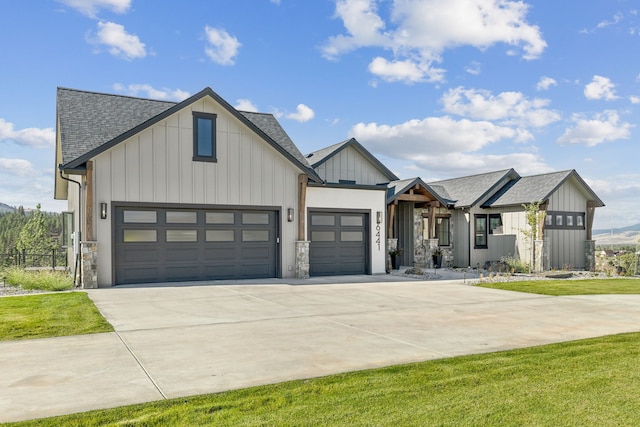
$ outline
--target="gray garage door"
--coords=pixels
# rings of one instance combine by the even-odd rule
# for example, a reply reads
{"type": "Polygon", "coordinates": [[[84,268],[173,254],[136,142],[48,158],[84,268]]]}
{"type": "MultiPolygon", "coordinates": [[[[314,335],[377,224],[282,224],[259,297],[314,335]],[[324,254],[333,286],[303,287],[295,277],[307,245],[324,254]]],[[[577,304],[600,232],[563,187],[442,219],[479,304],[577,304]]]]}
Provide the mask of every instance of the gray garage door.
{"type": "Polygon", "coordinates": [[[309,215],[310,245],[310,275],[315,276],[367,274],[369,270],[368,261],[368,214],[353,212],[337,212],[311,211],[309,215]]]}
{"type": "Polygon", "coordinates": [[[116,284],[222,279],[270,278],[277,276],[277,226],[278,214],[274,211],[250,210],[223,210],[127,207],[116,207],[115,214],[114,253],[116,284]]]}

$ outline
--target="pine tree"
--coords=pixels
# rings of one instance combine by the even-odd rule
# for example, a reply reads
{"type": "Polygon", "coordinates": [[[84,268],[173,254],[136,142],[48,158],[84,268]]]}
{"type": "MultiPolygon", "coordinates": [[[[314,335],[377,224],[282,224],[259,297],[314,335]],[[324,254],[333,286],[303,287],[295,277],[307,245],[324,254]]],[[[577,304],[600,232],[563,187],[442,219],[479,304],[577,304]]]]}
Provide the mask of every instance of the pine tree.
{"type": "Polygon", "coordinates": [[[28,220],[20,232],[16,246],[18,250],[25,251],[34,254],[44,254],[48,253],[57,246],[49,234],[50,230],[48,226],[46,217],[41,210],[41,205],[37,204],[36,211],[30,215],[28,220]]]}

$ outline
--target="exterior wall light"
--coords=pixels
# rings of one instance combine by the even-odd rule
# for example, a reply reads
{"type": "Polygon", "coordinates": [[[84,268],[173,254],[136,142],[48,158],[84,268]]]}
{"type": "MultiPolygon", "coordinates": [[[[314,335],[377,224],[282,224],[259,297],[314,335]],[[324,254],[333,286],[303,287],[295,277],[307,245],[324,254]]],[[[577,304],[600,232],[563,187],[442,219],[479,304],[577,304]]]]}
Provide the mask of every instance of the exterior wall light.
{"type": "Polygon", "coordinates": [[[100,218],[103,219],[107,219],[107,203],[100,203],[100,218]]]}
{"type": "Polygon", "coordinates": [[[294,209],[292,208],[288,208],[287,211],[287,221],[289,222],[293,222],[294,216],[294,209]]]}
{"type": "Polygon", "coordinates": [[[376,216],[376,222],[377,224],[381,224],[382,222],[382,211],[377,211],[376,216]]]}

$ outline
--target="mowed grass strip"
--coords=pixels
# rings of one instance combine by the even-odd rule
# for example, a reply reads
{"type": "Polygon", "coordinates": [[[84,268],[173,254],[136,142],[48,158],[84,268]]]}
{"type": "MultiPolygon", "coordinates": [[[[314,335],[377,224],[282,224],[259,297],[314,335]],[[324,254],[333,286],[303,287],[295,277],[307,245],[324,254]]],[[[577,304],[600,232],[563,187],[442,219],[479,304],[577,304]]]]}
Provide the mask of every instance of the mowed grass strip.
{"type": "Polygon", "coordinates": [[[13,424],[43,426],[164,426],[169,425],[192,426],[212,425],[221,426],[503,426],[606,426],[637,425],[640,408],[637,392],[640,388],[640,334],[632,333],[495,353],[452,358],[245,389],[217,394],[170,400],[13,424]]]}
{"type": "Polygon", "coordinates": [[[86,293],[81,292],[62,293],[4,297],[0,298],[0,340],[11,340],[75,335],[113,331],[111,325],[104,319],[86,293]]]}
{"type": "Polygon", "coordinates": [[[611,279],[551,280],[515,281],[511,282],[480,282],[477,286],[496,289],[541,294],[555,296],[582,295],[615,294],[640,294],[640,279],[632,278],[621,278],[619,279],[611,279]]]}

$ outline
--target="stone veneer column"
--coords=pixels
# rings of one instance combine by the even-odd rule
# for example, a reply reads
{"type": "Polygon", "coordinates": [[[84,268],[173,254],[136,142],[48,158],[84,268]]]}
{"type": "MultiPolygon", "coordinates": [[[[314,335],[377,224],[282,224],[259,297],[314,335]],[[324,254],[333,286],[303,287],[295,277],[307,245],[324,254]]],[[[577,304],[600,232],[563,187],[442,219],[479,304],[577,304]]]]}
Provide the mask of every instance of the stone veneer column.
{"type": "Polygon", "coordinates": [[[426,268],[428,265],[427,260],[427,256],[423,231],[423,219],[422,215],[423,209],[415,209],[414,212],[414,267],[426,268]]]}
{"type": "Polygon", "coordinates": [[[295,243],[296,257],[295,261],[296,269],[296,279],[308,279],[310,276],[310,264],[309,260],[310,256],[310,241],[296,241],[295,243]]]}
{"type": "Polygon", "coordinates": [[[97,242],[93,241],[83,241],[81,244],[81,261],[82,283],[82,288],[87,289],[94,289],[98,287],[97,268],[97,242]]]}
{"type": "Polygon", "coordinates": [[[544,271],[544,245],[544,240],[535,240],[534,243],[535,263],[532,267],[534,272],[539,272],[544,271]]]}
{"type": "Polygon", "coordinates": [[[596,249],[596,242],[593,240],[586,240],[584,245],[585,259],[585,270],[590,271],[595,271],[596,263],[596,259],[595,255],[596,249]]]}
{"type": "MultiPolygon", "coordinates": [[[[425,267],[428,268],[434,268],[433,255],[435,251],[439,248],[438,243],[439,245],[439,241],[436,237],[436,239],[426,239],[425,241],[427,248],[428,259],[425,260],[425,267]]],[[[444,257],[443,259],[443,265],[444,263],[444,257]]]]}
{"type": "Polygon", "coordinates": [[[391,251],[395,251],[398,247],[398,239],[396,238],[388,238],[387,241],[386,266],[386,270],[387,272],[392,271],[392,268],[391,257],[389,253],[391,251]]]}

